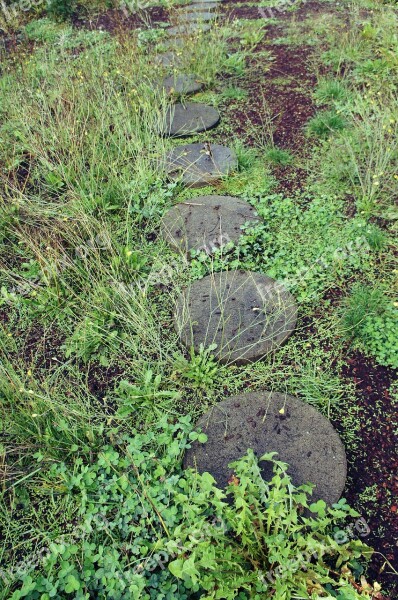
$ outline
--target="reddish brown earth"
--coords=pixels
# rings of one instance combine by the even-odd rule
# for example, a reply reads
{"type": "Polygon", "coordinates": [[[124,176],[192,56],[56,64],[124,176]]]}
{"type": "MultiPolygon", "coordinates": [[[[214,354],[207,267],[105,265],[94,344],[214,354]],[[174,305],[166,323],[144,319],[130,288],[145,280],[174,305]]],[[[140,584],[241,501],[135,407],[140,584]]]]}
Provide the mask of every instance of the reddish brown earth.
{"type": "Polygon", "coordinates": [[[358,496],[366,489],[375,485],[376,500],[363,503],[368,509],[363,516],[370,528],[370,533],[365,541],[376,550],[369,572],[370,578],[378,581],[388,587],[392,598],[398,598],[398,576],[392,573],[386,559],[398,570],[398,403],[391,398],[389,391],[393,382],[398,380],[398,373],[391,369],[376,365],[369,359],[358,353],[347,358],[347,364],[343,371],[342,376],[355,383],[359,412],[358,417],[361,424],[359,434],[358,449],[354,455],[348,455],[349,465],[348,475],[349,481],[345,495],[352,506],[356,507],[358,496]]]}
{"type": "Polygon", "coordinates": [[[94,17],[85,17],[80,14],[76,14],[73,18],[73,23],[76,28],[85,28],[90,30],[101,29],[114,34],[139,28],[143,28],[154,27],[156,23],[167,22],[169,17],[168,11],[164,8],[159,6],[139,10],[135,13],[127,10],[115,9],[110,9],[94,17]]]}
{"type": "MultiPolygon", "coordinates": [[[[378,581],[390,595],[391,600],[398,597],[398,578],[386,561],[390,562],[394,569],[398,570],[398,407],[393,402],[389,393],[392,383],[398,379],[398,374],[394,370],[379,366],[360,354],[347,356],[347,364],[340,376],[354,382],[359,409],[360,428],[357,450],[347,448],[348,468],[348,478],[345,496],[354,508],[358,508],[369,527],[371,533],[363,540],[376,550],[367,573],[370,581],[378,581]],[[358,503],[359,494],[370,488],[375,489],[376,501],[358,503]],[[364,506],[368,509],[363,513],[364,506]]],[[[262,127],[270,109],[274,128],[274,143],[298,156],[305,156],[309,148],[308,139],[305,134],[305,124],[315,111],[310,94],[317,80],[310,64],[313,48],[306,46],[279,45],[272,42],[283,35],[284,26],[292,18],[290,13],[278,13],[279,24],[267,28],[265,37],[255,52],[267,50],[271,52],[273,59],[268,70],[261,61],[251,60],[248,74],[234,83],[248,92],[248,101],[227,108],[227,118],[233,129],[233,136],[242,139],[248,145],[253,145],[254,141],[250,133],[255,128],[262,127]]],[[[287,193],[304,188],[306,172],[293,166],[274,168],[274,174],[278,181],[277,192],[287,193]]],[[[224,6],[228,18],[259,19],[257,7],[238,7],[233,0],[227,0],[224,6]]],[[[294,15],[294,19],[301,20],[315,13],[330,11],[327,6],[314,2],[303,5],[294,15]]],[[[339,423],[334,424],[343,435],[343,428],[339,423]]]]}

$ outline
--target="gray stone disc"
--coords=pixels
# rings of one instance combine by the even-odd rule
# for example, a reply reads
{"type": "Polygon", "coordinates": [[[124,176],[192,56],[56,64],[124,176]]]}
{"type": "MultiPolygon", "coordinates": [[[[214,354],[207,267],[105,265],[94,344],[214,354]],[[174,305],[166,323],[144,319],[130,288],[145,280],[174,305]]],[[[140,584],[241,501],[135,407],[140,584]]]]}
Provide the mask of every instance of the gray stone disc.
{"type": "Polygon", "coordinates": [[[200,91],[204,87],[203,83],[198,81],[195,75],[191,74],[183,75],[173,75],[166,78],[162,82],[161,86],[165,91],[169,95],[185,95],[194,93],[200,91]]]}
{"type": "Polygon", "coordinates": [[[161,53],[156,56],[154,60],[155,60],[156,64],[160,65],[164,67],[171,67],[180,65],[182,61],[181,57],[180,57],[176,54],[173,52],[169,51],[167,52],[161,53]]]}
{"type": "Polygon", "coordinates": [[[162,41],[162,46],[166,48],[168,48],[172,50],[177,48],[180,49],[186,48],[187,40],[185,37],[176,37],[178,36],[162,41]]]}
{"type": "Polygon", "coordinates": [[[216,17],[216,15],[208,12],[202,12],[197,12],[181,13],[178,18],[180,23],[191,22],[197,22],[201,23],[201,22],[214,20],[216,17]]]}
{"type": "Polygon", "coordinates": [[[195,2],[191,4],[186,5],[184,8],[186,9],[198,11],[204,11],[213,10],[217,8],[220,4],[220,3],[209,0],[209,2],[195,2]]]}
{"type": "Polygon", "coordinates": [[[168,110],[166,116],[166,122],[162,134],[174,137],[182,137],[192,135],[196,133],[208,130],[217,125],[220,119],[218,111],[212,107],[201,103],[173,104],[168,110]]]}
{"type": "MultiPolygon", "coordinates": [[[[209,440],[204,444],[194,442],[184,456],[184,467],[196,467],[200,473],[207,472],[212,474],[220,488],[224,488],[234,472],[227,465],[241,457],[251,448],[258,458],[266,453],[277,452],[276,459],[285,462],[289,465],[288,472],[296,486],[308,483],[315,484],[311,501],[322,499],[329,504],[337,503],[344,489],[347,471],[345,450],[339,436],[329,421],[314,408],[292,396],[264,391],[259,391],[232,397],[218,404],[200,418],[197,424],[207,435],[209,440]]],[[[260,463],[264,480],[269,481],[272,477],[272,463],[264,461],[260,463]]]]}
{"type": "Polygon", "coordinates": [[[233,170],[237,168],[237,159],[234,151],[224,146],[213,144],[194,143],[176,147],[167,155],[165,163],[165,169],[171,179],[181,178],[185,185],[192,187],[202,187],[214,183],[233,170]]]}
{"type": "Polygon", "coordinates": [[[248,271],[233,270],[228,272],[214,273],[192,283],[190,287],[183,292],[177,303],[175,313],[175,328],[183,344],[188,348],[193,347],[197,353],[202,345],[206,347],[217,344],[214,354],[221,362],[242,364],[258,360],[281,345],[292,333],[295,327],[297,315],[297,307],[293,296],[277,281],[264,275],[248,271]]]}
{"type": "Polygon", "coordinates": [[[199,251],[203,250],[210,254],[230,241],[236,242],[242,233],[241,228],[246,223],[260,220],[255,210],[248,202],[237,198],[226,196],[210,195],[212,196],[199,196],[178,204],[169,210],[162,219],[161,230],[163,238],[173,247],[187,253],[192,249],[199,251]]]}
{"type": "Polygon", "coordinates": [[[205,33],[211,29],[211,27],[209,24],[201,23],[181,23],[173,27],[171,27],[166,30],[167,34],[171,37],[185,35],[189,35],[201,33],[205,33]]]}

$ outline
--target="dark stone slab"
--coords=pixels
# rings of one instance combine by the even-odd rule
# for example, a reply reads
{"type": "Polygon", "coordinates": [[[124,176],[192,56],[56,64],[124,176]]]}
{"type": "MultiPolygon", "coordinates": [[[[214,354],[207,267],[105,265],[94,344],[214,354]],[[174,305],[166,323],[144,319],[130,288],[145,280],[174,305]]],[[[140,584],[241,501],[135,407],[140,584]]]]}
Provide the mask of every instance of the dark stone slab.
{"type": "Polygon", "coordinates": [[[194,93],[200,91],[204,86],[204,84],[198,80],[194,74],[183,74],[179,75],[173,75],[168,77],[164,79],[160,87],[163,88],[167,94],[172,95],[185,95],[194,93]]]}
{"type": "Polygon", "coordinates": [[[218,111],[212,107],[201,103],[190,103],[180,104],[181,103],[170,106],[166,115],[166,120],[162,134],[174,137],[185,137],[200,132],[208,130],[217,125],[220,119],[218,111]]]}
{"type": "MultiPolygon", "coordinates": [[[[329,421],[314,408],[294,397],[283,394],[260,391],[232,397],[218,404],[200,418],[197,424],[208,436],[208,440],[204,445],[194,442],[191,449],[187,451],[184,460],[184,467],[196,467],[200,473],[207,471],[213,475],[219,487],[224,488],[233,473],[228,464],[242,457],[250,447],[258,457],[270,452],[278,452],[277,459],[287,463],[289,467],[288,471],[295,486],[311,482],[316,485],[312,497],[314,501],[323,498],[329,505],[338,501],[344,489],[347,471],[346,457],[344,447],[337,433],[329,421]]],[[[265,461],[261,463],[263,478],[268,482],[272,477],[272,463],[265,461]]]]}
{"type": "Polygon", "coordinates": [[[161,227],[162,235],[172,247],[187,253],[192,249],[205,251],[210,254],[230,241],[235,242],[240,238],[242,226],[246,223],[260,220],[255,210],[249,203],[241,199],[228,196],[210,195],[212,196],[199,196],[178,204],[169,210],[163,218],[161,227]]]}
{"type": "Polygon", "coordinates": [[[209,184],[214,183],[230,172],[237,168],[237,159],[234,151],[224,146],[213,144],[194,143],[175,147],[167,156],[165,162],[165,169],[171,179],[181,178],[183,183],[191,187],[202,187],[209,184]]]}
{"type": "Polygon", "coordinates": [[[211,29],[211,25],[204,23],[181,23],[173,27],[170,27],[166,29],[167,34],[171,37],[176,36],[198,34],[205,33],[211,29]]]}
{"type": "Polygon", "coordinates": [[[176,36],[169,39],[163,40],[162,41],[162,46],[166,48],[173,49],[180,49],[185,48],[187,44],[187,40],[186,37],[180,37],[176,36]]]}
{"type": "Polygon", "coordinates": [[[297,307],[293,297],[280,283],[269,277],[254,272],[233,270],[228,272],[215,273],[194,282],[181,296],[175,309],[175,327],[183,344],[188,348],[193,347],[198,352],[201,344],[207,347],[213,344],[218,344],[214,354],[223,363],[236,363],[241,364],[258,360],[281,345],[292,333],[296,325],[297,307]]]}
{"type": "Polygon", "coordinates": [[[220,6],[220,4],[221,3],[210,0],[207,2],[194,2],[188,5],[186,5],[185,9],[193,10],[198,11],[204,11],[213,10],[220,6]]]}
{"type": "Polygon", "coordinates": [[[188,12],[179,14],[178,19],[180,23],[191,22],[199,22],[199,23],[207,21],[211,21],[215,19],[216,15],[209,12],[201,11],[195,12],[188,12]]]}
{"type": "Polygon", "coordinates": [[[155,63],[164,67],[170,67],[179,66],[182,62],[182,58],[175,53],[170,51],[159,54],[155,56],[155,63]]]}

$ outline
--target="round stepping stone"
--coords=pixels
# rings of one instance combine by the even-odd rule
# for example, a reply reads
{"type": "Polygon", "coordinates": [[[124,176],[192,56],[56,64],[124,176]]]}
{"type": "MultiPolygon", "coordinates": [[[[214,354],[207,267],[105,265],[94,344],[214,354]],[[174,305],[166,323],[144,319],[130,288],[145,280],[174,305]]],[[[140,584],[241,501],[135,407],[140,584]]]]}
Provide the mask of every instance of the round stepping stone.
{"type": "Polygon", "coordinates": [[[165,78],[162,83],[161,86],[169,96],[173,94],[177,95],[185,95],[194,93],[200,91],[204,87],[203,83],[198,81],[195,75],[191,74],[183,75],[173,75],[165,78]]]}
{"type": "Polygon", "coordinates": [[[202,187],[214,183],[233,170],[237,168],[237,159],[235,153],[230,149],[224,146],[213,144],[192,143],[176,147],[167,155],[165,162],[165,169],[169,177],[173,179],[180,178],[184,184],[190,187],[202,187]]]}
{"type": "Polygon", "coordinates": [[[216,17],[216,15],[208,12],[193,12],[191,13],[184,13],[180,14],[178,18],[180,23],[191,22],[201,22],[214,20],[216,17]]]}
{"type": "Polygon", "coordinates": [[[171,39],[167,39],[164,41],[162,41],[162,46],[166,48],[168,48],[172,50],[176,49],[180,49],[180,50],[186,47],[187,43],[187,39],[184,37],[172,37],[171,39]]]}
{"type": "Polygon", "coordinates": [[[208,1],[210,2],[195,2],[186,6],[185,8],[190,10],[201,11],[205,11],[212,10],[216,9],[219,5],[219,3],[218,2],[214,2],[211,0],[208,1]]]}
{"type": "Polygon", "coordinates": [[[213,344],[218,345],[213,354],[222,362],[242,364],[260,359],[283,343],[292,333],[295,327],[297,315],[297,308],[294,298],[280,283],[269,277],[254,272],[233,270],[228,272],[214,273],[192,283],[179,298],[175,312],[175,328],[183,344],[188,348],[193,347],[198,352],[201,346],[207,347],[213,344]]]}
{"type": "Polygon", "coordinates": [[[173,247],[187,253],[191,250],[203,250],[209,254],[213,253],[215,249],[219,248],[231,241],[236,242],[242,233],[241,228],[246,223],[260,220],[255,210],[247,201],[228,196],[209,195],[211,196],[199,196],[178,204],[169,210],[163,218],[161,226],[162,237],[173,247]]]}
{"type": "Polygon", "coordinates": [[[169,67],[178,66],[182,61],[181,57],[180,57],[176,54],[174,52],[168,51],[170,52],[165,52],[157,55],[155,58],[155,62],[160,65],[164,67],[169,67]]]}
{"type": "Polygon", "coordinates": [[[184,104],[176,104],[168,108],[166,116],[166,122],[162,133],[174,137],[182,137],[187,136],[210,129],[218,124],[220,116],[217,110],[210,106],[199,103],[186,103],[184,104]]]}
{"type": "MultiPolygon", "coordinates": [[[[196,467],[200,473],[207,472],[211,473],[217,482],[218,487],[225,488],[233,473],[228,464],[242,457],[248,449],[252,449],[258,458],[268,452],[278,452],[276,459],[285,462],[289,465],[288,472],[296,486],[308,483],[315,484],[311,501],[322,499],[330,505],[338,501],[345,487],[347,468],[345,450],[339,436],[329,421],[314,408],[292,396],[264,391],[259,391],[235,396],[219,403],[200,418],[197,424],[209,437],[205,444],[194,442],[184,456],[184,467],[196,467]]],[[[269,482],[273,475],[272,462],[264,461],[260,463],[263,479],[269,482]]]]}
{"type": "Polygon", "coordinates": [[[171,37],[175,36],[188,35],[199,33],[204,33],[210,30],[211,28],[210,24],[200,23],[180,23],[178,26],[171,27],[166,30],[168,35],[171,37]]]}

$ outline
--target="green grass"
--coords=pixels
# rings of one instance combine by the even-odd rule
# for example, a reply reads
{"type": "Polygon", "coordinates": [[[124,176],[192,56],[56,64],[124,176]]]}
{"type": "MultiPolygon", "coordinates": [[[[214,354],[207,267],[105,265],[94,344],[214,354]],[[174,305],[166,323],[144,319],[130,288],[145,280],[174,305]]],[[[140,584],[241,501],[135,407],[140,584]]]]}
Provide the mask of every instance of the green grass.
{"type": "Polygon", "coordinates": [[[265,157],[272,163],[278,165],[287,166],[292,162],[292,158],[291,154],[287,151],[276,147],[272,147],[265,151],[265,157]]]}
{"type": "Polygon", "coordinates": [[[346,125],[346,121],[341,115],[334,111],[325,111],[317,114],[309,120],[307,127],[309,134],[323,138],[328,137],[331,133],[343,130],[346,125]]]}

